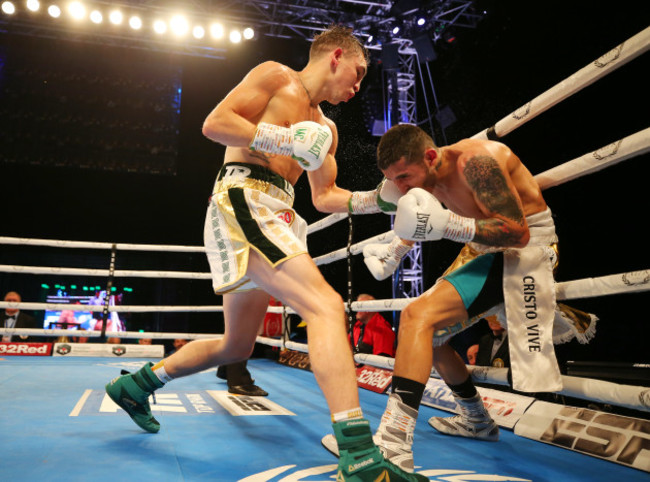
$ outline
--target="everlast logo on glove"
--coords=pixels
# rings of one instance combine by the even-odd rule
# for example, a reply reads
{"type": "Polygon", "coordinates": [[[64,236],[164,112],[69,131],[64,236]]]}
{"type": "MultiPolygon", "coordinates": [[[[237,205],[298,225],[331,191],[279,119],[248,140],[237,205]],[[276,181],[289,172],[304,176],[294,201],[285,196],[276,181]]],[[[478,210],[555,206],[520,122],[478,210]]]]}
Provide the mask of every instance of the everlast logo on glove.
{"type": "Polygon", "coordinates": [[[426,234],[426,230],[428,223],[430,215],[426,213],[417,213],[417,217],[416,222],[417,220],[416,228],[413,234],[413,239],[425,239],[426,234]]]}
{"type": "Polygon", "coordinates": [[[319,131],[318,136],[316,140],[312,146],[308,151],[308,152],[316,157],[320,157],[322,148],[326,140],[328,139],[329,135],[326,131],[319,131]]]}

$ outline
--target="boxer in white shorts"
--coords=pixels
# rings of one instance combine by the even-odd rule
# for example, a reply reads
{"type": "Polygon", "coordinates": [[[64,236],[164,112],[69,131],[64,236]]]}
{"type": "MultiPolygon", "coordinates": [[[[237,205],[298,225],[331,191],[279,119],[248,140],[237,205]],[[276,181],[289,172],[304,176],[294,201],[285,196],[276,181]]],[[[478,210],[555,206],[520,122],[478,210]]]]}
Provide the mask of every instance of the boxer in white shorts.
{"type": "Polygon", "coordinates": [[[327,401],[340,451],[337,480],[359,481],[372,480],[411,481],[429,479],[420,475],[407,473],[386,460],[373,441],[369,423],[362,415],[351,348],[348,342],[342,298],[325,280],[306,250],[304,222],[292,210],[293,186],[306,169],[314,205],[320,212],[372,212],[379,209],[379,189],[358,197],[336,185],[337,165],[334,157],[338,141],[336,126],[323,113],[319,106],[324,100],[334,105],[351,100],[358,91],[367,69],[367,51],[346,27],[333,27],[318,35],[311,44],[309,61],[303,70],[297,71],[275,62],[265,62],[252,69],[244,78],[209,114],[203,125],[203,134],[213,141],[226,146],[224,164],[217,181],[206,219],[206,248],[214,278],[214,289],[223,295],[225,333],[221,340],[193,340],[177,352],[155,365],[147,364],[136,373],[116,378],[105,387],[108,394],[141,428],[156,433],[161,427],[151,414],[148,398],[151,393],[173,379],[193,374],[214,366],[234,363],[249,358],[272,296],[297,312],[307,325],[311,369],[327,401]]]}
{"type": "Polygon", "coordinates": [[[213,277],[214,292],[220,294],[250,290],[258,287],[246,275],[250,249],[254,250],[273,267],[292,257],[307,253],[306,242],[307,224],[293,209],[294,194],[293,186],[281,177],[263,166],[232,162],[224,165],[218,175],[206,216],[204,234],[206,252],[213,277]]]}

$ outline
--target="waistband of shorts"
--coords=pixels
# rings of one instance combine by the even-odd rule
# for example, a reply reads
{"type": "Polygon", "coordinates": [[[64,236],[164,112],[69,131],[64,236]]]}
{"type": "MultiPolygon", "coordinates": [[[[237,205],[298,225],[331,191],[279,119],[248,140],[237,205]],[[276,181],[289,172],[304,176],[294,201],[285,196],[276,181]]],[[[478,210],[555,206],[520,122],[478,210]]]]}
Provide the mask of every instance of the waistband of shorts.
{"type": "Polygon", "coordinates": [[[221,180],[225,177],[227,167],[242,167],[249,171],[245,174],[240,174],[244,177],[268,183],[277,187],[293,198],[294,196],[294,188],[290,183],[278,174],[263,166],[255,164],[236,162],[230,162],[223,165],[219,171],[217,177],[217,181],[221,180]]]}

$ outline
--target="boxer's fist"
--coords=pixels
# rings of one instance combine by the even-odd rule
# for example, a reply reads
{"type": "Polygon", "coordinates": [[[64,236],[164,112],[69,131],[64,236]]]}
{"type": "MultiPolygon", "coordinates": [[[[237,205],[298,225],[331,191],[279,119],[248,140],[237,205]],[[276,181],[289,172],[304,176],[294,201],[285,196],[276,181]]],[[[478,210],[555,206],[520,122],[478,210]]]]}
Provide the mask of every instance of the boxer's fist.
{"type": "Polygon", "coordinates": [[[310,121],[304,121],[291,126],[293,141],[293,153],[292,157],[307,171],[312,171],[317,169],[322,165],[327,154],[331,146],[333,137],[330,129],[327,125],[323,125],[310,121]]]}
{"type": "Polygon", "coordinates": [[[389,214],[394,214],[397,209],[397,204],[399,200],[403,195],[394,182],[387,179],[383,179],[376,189],[377,193],[377,205],[382,212],[389,214]]]}
{"type": "Polygon", "coordinates": [[[310,121],[302,121],[288,128],[266,123],[258,124],[254,138],[249,147],[253,151],[259,151],[271,154],[276,154],[293,157],[299,163],[303,169],[310,171],[318,169],[322,164],[331,146],[333,138],[330,127],[310,121]]]}
{"type": "Polygon", "coordinates": [[[372,243],[365,246],[363,250],[364,262],[375,279],[380,280],[384,280],[394,273],[403,258],[411,248],[411,245],[404,242],[396,235],[390,243],[372,243]]]}
{"type": "Polygon", "coordinates": [[[382,212],[389,214],[395,214],[397,207],[397,201],[401,198],[402,194],[393,182],[384,178],[374,191],[357,191],[353,192],[348,204],[349,211],[354,214],[368,214],[382,212]]]}
{"type": "Polygon", "coordinates": [[[446,238],[461,242],[467,242],[473,239],[475,232],[475,223],[474,219],[460,216],[444,208],[438,200],[431,194],[421,188],[413,188],[399,200],[398,207],[394,222],[394,230],[397,235],[404,239],[420,241],[435,240],[446,238]]]}

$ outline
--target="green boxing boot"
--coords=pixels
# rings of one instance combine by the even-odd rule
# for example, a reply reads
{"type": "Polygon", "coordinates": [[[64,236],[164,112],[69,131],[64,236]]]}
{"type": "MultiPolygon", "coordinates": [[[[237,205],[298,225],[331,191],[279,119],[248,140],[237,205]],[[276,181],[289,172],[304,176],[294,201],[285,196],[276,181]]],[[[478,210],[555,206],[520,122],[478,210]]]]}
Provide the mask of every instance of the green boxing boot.
{"type": "Polygon", "coordinates": [[[150,362],[135,373],[128,373],[117,377],[107,384],[105,388],[108,395],[116,404],[126,411],[136,424],[146,431],[153,433],[157,433],[160,429],[160,423],[153,417],[148,399],[153,392],[164,385],[153,372],[151,368],[154,365],[150,362]]]}
{"type": "Polygon", "coordinates": [[[378,447],[374,444],[369,424],[366,419],[354,419],[345,421],[333,423],[334,432],[339,448],[339,463],[336,482],[346,481],[351,482],[380,481],[393,482],[406,481],[410,482],[430,480],[426,477],[419,474],[408,473],[402,470],[384,458],[378,447]]]}

